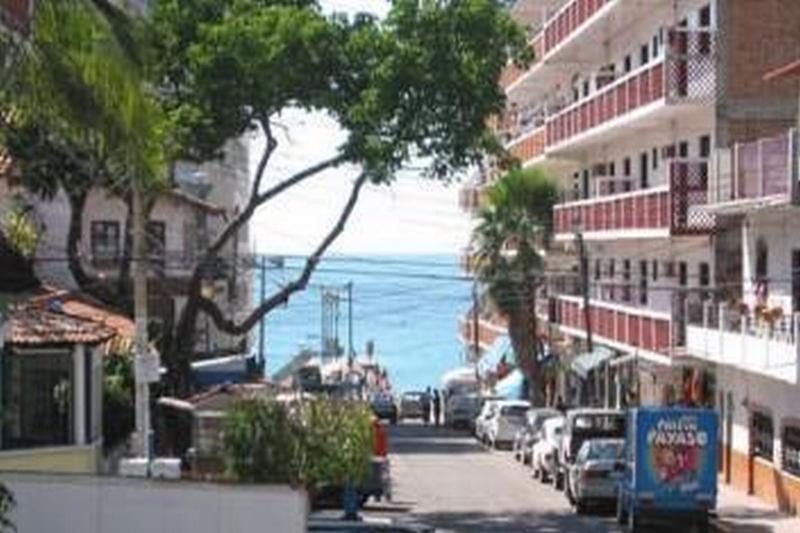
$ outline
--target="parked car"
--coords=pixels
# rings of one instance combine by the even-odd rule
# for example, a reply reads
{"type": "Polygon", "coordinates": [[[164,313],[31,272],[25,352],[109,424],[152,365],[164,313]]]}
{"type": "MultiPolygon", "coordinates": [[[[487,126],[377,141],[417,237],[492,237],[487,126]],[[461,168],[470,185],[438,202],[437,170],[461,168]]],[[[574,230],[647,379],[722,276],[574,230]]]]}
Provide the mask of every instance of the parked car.
{"type": "Polygon", "coordinates": [[[525,425],[527,412],[530,408],[530,402],[523,400],[503,400],[497,402],[493,415],[487,422],[487,440],[491,447],[498,448],[506,446],[510,448],[512,444],[517,431],[525,425]]]}
{"type": "Polygon", "coordinates": [[[399,418],[402,419],[416,418],[423,419],[423,404],[425,397],[425,392],[406,392],[401,395],[399,418]]]}
{"type": "Polygon", "coordinates": [[[397,423],[398,417],[398,409],[393,396],[388,393],[375,393],[370,399],[370,407],[375,415],[382,420],[387,420],[393,425],[397,423]]]}
{"type": "Polygon", "coordinates": [[[539,437],[533,447],[532,460],[532,466],[534,470],[534,477],[538,477],[541,482],[545,483],[550,479],[555,477],[558,467],[558,451],[565,420],[563,416],[556,416],[543,421],[539,437]]]}
{"type": "Polygon", "coordinates": [[[559,468],[555,483],[556,487],[560,489],[564,487],[564,482],[570,468],[574,463],[578,452],[584,441],[593,439],[608,438],[625,438],[626,415],[623,410],[595,408],[579,408],[567,412],[564,427],[562,440],[559,450],[558,458],[559,468]]]}
{"type": "Polygon", "coordinates": [[[499,400],[485,400],[480,411],[474,422],[474,433],[476,438],[483,443],[487,443],[487,433],[489,420],[494,416],[494,412],[496,408],[496,405],[499,400]]]}
{"type": "Polygon", "coordinates": [[[578,513],[584,512],[590,505],[603,503],[616,502],[618,484],[624,468],[623,455],[625,439],[591,439],[584,442],[576,456],[574,464],[570,467],[566,484],[566,494],[578,513]]]}
{"type": "Polygon", "coordinates": [[[538,439],[543,421],[556,416],[561,416],[560,412],[554,409],[548,408],[535,408],[529,410],[526,414],[526,424],[519,430],[515,436],[513,447],[516,459],[526,465],[531,465],[533,446],[538,439]]]}
{"type": "Polygon", "coordinates": [[[479,394],[469,393],[471,394],[459,394],[451,396],[447,403],[445,411],[445,424],[454,428],[470,428],[481,408],[482,399],[479,394]]]}

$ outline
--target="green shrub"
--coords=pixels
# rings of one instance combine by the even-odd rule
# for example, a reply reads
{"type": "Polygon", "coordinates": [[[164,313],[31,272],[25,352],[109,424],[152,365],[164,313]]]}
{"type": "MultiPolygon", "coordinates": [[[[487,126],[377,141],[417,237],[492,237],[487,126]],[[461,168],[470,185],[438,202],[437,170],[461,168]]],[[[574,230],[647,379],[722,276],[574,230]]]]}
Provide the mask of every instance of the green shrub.
{"type": "Polygon", "coordinates": [[[223,450],[228,471],[237,481],[252,483],[277,483],[302,484],[310,488],[328,485],[343,486],[348,482],[358,484],[364,481],[369,472],[372,449],[371,414],[365,405],[321,399],[305,403],[294,409],[270,400],[244,400],[236,404],[226,416],[223,432],[223,450]]]}

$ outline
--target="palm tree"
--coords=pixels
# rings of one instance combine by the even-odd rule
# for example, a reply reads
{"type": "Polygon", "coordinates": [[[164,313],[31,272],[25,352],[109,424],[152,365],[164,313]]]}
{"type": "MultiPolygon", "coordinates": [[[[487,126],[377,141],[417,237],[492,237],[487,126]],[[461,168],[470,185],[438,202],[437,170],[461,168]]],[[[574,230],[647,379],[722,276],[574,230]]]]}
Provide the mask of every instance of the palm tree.
{"type": "Polygon", "coordinates": [[[535,168],[526,170],[518,169],[509,172],[487,190],[485,203],[479,213],[479,221],[473,233],[473,242],[476,250],[474,263],[476,275],[486,288],[486,293],[490,301],[508,320],[509,335],[517,358],[517,363],[532,385],[532,399],[537,406],[543,403],[541,372],[539,370],[539,344],[536,339],[535,293],[544,281],[544,261],[541,250],[548,245],[551,228],[552,208],[557,198],[557,188],[541,170],[535,168]]]}

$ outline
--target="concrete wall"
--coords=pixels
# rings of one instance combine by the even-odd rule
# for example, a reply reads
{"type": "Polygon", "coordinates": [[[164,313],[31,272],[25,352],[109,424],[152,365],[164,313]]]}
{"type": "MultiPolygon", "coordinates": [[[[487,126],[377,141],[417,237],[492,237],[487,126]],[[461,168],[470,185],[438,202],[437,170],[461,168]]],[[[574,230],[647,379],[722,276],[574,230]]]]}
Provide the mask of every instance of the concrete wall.
{"type": "Polygon", "coordinates": [[[281,486],[242,486],[206,484],[183,482],[160,482],[135,479],[21,474],[4,474],[3,480],[15,494],[17,506],[12,518],[20,532],[27,532],[138,533],[146,531],[177,533],[299,533],[306,530],[307,503],[305,493],[281,486]]]}

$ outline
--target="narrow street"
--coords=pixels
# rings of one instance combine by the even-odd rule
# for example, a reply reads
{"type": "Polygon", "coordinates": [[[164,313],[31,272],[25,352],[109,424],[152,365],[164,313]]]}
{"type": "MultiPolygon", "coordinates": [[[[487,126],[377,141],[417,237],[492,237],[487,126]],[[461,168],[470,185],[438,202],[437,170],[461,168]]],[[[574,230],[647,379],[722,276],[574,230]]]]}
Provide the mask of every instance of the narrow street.
{"type": "Polygon", "coordinates": [[[402,424],[390,429],[390,441],[394,498],[395,503],[408,506],[414,518],[441,531],[466,532],[507,532],[528,531],[574,533],[590,531],[597,533],[620,531],[610,512],[579,516],[571,509],[562,492],[555,491],[551,485],[543,485],[533,478],[531,471],[517,463],[508,451],[491,451],[484,448],[465,432],[457,432],[449,429],[428,427],[417,424],[402,424]]]}

